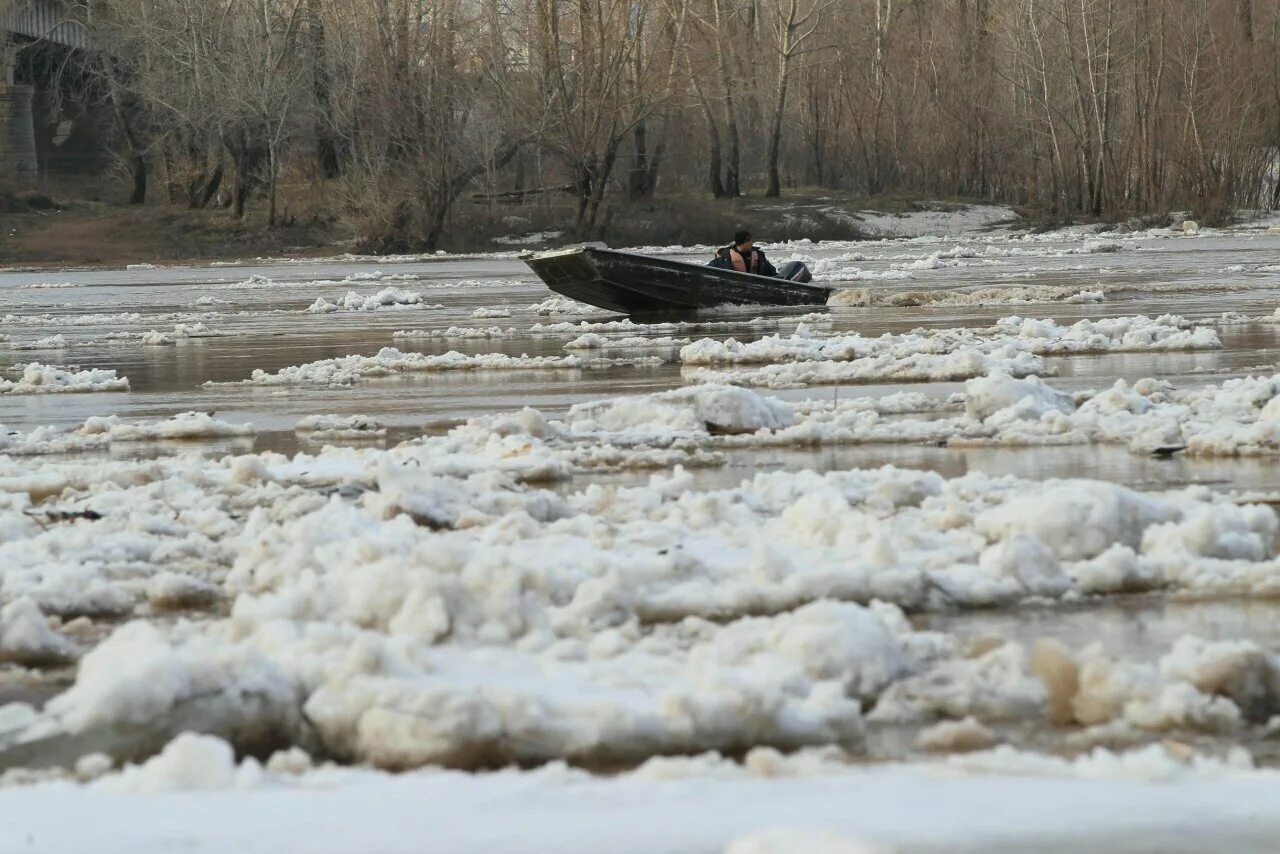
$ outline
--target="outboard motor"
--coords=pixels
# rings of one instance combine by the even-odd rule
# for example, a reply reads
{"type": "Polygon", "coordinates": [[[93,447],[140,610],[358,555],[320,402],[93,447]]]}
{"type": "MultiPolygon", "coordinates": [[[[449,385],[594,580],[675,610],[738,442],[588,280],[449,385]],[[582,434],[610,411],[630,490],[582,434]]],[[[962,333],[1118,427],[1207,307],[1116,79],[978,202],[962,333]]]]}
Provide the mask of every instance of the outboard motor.
{"type": "Polygon", "coordinates": [[[803,262],[797,261],[788,261],[779,269],[779,277],[791,281],[804,284],[809,283],[812,279],[812,275],[807,266],[803,262]]]}

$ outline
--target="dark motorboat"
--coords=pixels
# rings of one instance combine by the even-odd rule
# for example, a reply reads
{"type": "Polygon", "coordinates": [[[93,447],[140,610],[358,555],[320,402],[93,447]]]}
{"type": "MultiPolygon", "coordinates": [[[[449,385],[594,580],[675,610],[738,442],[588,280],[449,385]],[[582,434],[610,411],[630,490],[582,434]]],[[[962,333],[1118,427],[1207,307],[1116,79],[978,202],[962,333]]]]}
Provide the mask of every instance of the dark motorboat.
{"type": "Polygon", "coordinates": [[[790,280],[728,270],[608,249],[600,246],[587,245],[527,255],[522,259],[552,291],[578,301],[611,311],[634,314],[705,309],[727,304],[750,304],[796,306],[825,304],[832,290],[790,280]]]}

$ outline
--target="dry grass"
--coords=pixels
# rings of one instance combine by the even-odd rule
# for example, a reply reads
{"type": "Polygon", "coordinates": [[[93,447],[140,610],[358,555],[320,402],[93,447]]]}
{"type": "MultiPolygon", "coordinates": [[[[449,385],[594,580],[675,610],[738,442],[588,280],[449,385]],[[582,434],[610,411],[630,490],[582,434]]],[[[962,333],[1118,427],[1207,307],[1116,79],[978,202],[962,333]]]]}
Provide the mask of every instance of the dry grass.
{"type": "MultiPolygon", "coordinates": [[[[358,220],[326,211],[311,186],[298,184],[282,200],[282,217],[289,225],[267,229],[261,204],[255,204],[245,221],[234,220],[226,210],[193,210],[161,204],[134,207],[84,200],[54,205],[46,196],[33,201],[0,193],[0,263],[7,265],[117,265],[126,263],[238,258],[285,253],[299,255],[352,247],[358,220]]],[[[780,200],[751,196],[719,201],[698,193],[661,197],[651,202],[634,203],[610,197],[598,227],[586,236],[574,233],[575,200],[566,194],[539,198],[522,205],[482,205],[463,199],[455,208],[439,248],[451,251],[480,251],[511,248],[494,242],[494,238],[538,232],[561,232],[550,244],[561,244],[580,239],[601,240],[614,246],[728,243],[736,227],[746,227],[762,240],[776,241],[802,238],[850,240],[868,237],[855,214],[860,211],[899,212],[964,204],[953,200],[922,202],[901,196],[857,197],[809,189],[787,193],[780,200]]]]}
{"type": "Polygon", "coordinates": [[[195,211],[167,206],[119,207],[96,203],[76,203],[57,210],[32,210],[4,215],[0,247],[0,264],[115,264],[243,257],[249,255],[316,250],[331,245],[337,236],[320,226],[292,226],[270,230],[252,220],[236,221],[224,211],[195,211]]]}

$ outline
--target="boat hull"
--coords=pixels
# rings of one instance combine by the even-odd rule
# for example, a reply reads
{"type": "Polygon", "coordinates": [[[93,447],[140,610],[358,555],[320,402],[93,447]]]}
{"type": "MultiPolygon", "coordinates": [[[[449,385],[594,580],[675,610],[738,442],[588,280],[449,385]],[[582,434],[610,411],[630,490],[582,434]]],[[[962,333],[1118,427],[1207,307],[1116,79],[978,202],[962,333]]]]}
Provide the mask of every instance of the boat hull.
{"type": "Polygon", "coordinates": [[[638,314],[705,309],[719,306],[752,304],[786,306],[824,305],[830,294],[830,289],[774,278],[589,246],[534,254],[524,258],[525,262],[551,290],[565,296],[606,310],[629,314],[638,314]]]}

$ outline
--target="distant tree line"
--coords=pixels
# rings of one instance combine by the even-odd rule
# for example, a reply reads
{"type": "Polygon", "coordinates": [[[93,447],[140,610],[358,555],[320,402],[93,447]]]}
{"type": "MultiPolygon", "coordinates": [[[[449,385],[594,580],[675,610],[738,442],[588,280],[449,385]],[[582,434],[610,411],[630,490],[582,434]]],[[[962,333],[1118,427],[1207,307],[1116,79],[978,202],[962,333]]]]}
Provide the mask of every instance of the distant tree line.
{"type": "Polygon", "coordinates": [[[91,3],[96,72],[118,122],[133,198],[200,207],[222,203],[237,217],[255,205],[274,226],[305,193],[349,221],[371,249],[433,249],[449,230],[462,199],[500,204],[554,197],[572,231],[590,238],[614,211],[677,197],[779,196],[786,188],[818,188],[867,195],[891,193],[982,199],[1027,207],[1046,216],[1124,218],[1186,208],[1207,219],[1280,203],[1280,0],[296,0],[112,0],[91,3]]]}

